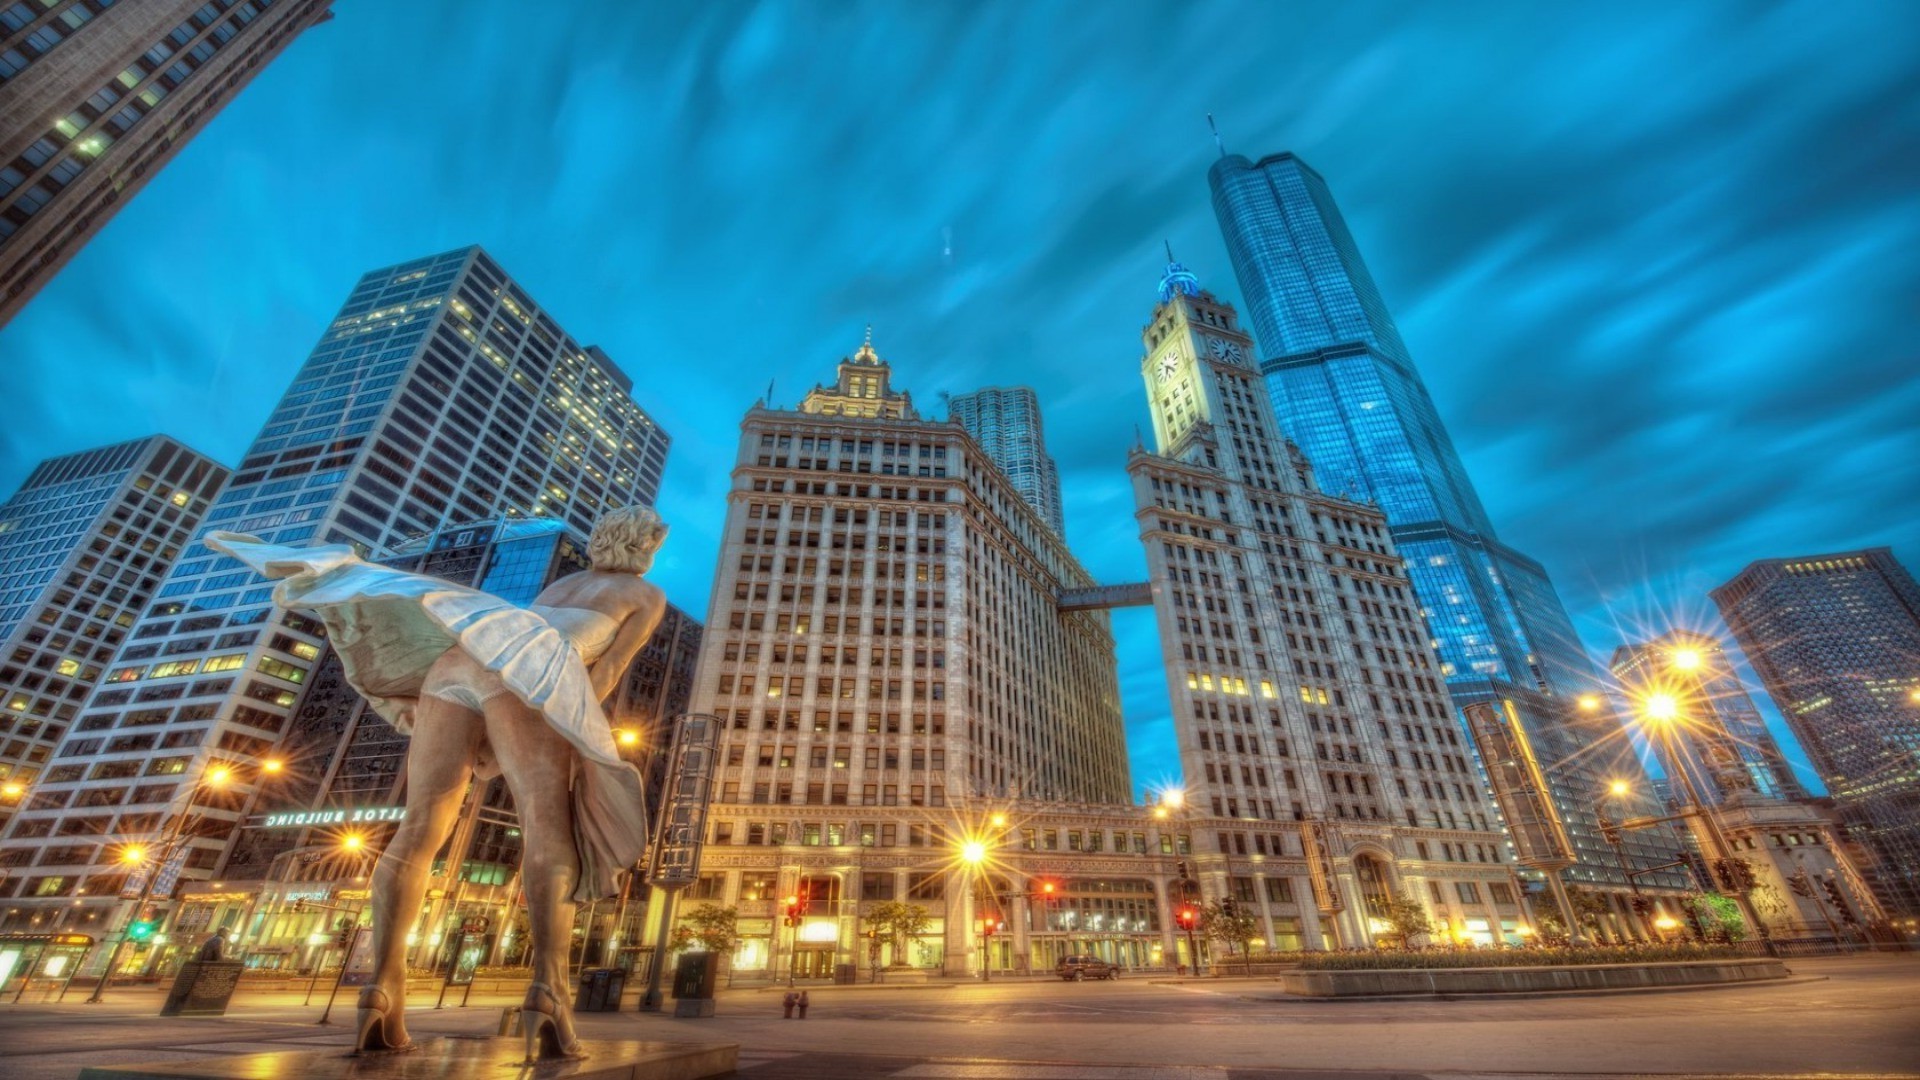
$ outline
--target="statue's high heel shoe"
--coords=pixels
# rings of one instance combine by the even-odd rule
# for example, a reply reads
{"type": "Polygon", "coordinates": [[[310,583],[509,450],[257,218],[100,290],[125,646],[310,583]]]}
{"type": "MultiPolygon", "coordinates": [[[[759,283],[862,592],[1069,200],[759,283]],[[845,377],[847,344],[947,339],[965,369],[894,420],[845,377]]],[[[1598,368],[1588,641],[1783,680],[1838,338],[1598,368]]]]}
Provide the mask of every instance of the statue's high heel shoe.
{"type": "Polygon", "coordinates": [[[394,1039],[388,1027],[389,1016],[398,1021],[398,1011],[389,995],[378,986],[368,986],[361,991],[358,1002],[358,1033],[354,1053],[392,1053],[410,1051],[417,1047],[409,1038],[394,1039]]]}
{"type": "Polygon", "coordinates": [[[527,1047],[526,1063],[531,1064],[538,1061],[579,1059],[587,1056],[584,1045],[574,1034],[570,1008],[545,982],[532,982],[529,987],[521,1010],[527,1047]]]}

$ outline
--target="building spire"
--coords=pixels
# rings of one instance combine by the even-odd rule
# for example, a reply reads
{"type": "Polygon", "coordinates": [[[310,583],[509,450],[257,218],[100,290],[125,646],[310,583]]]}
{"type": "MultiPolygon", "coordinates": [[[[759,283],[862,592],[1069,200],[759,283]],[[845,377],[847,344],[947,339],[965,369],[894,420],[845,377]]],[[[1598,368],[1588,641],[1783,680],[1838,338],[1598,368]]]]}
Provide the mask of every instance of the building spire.
{"type": "Polygon", "coordinates": [[[1216,126],[1213,115],[1209,112],[1207,114],[1207,121],[1218,151],[1220,156],[1224,158],[1226,156],[1224,148],[1223,142],[1216,126]]]}
{"type": "Polygon", "coordinates": [[[1177,295],[1197,296],[1200,292],[1197,276],[1184,266],[1175,260],[1171,249],[1170,240],[1164,241],[1168,261],[1158,287],[1158,295],[1161,302],[1165,302],[1177,295]]]}
{"type": "Polygon", "coordinates": [[[851,360],[857,363],[879,363],[880,361],[872,346],[872,326],[870,322],[866,326],[862,345],[851,360]]]}

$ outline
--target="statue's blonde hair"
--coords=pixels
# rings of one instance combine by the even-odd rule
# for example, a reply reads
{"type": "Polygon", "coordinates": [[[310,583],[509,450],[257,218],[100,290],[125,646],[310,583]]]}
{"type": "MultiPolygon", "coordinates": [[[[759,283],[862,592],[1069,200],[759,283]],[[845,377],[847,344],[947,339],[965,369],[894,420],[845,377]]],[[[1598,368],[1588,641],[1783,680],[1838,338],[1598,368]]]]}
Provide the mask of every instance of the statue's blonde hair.
{"type": "Polygon", "coordinates": [[[588,558],[596,570],[644,574],[649,568],[668,532],[668,527],[650,506],[632,505],[608,511],[595,523],[588,547],[588,558]]]}

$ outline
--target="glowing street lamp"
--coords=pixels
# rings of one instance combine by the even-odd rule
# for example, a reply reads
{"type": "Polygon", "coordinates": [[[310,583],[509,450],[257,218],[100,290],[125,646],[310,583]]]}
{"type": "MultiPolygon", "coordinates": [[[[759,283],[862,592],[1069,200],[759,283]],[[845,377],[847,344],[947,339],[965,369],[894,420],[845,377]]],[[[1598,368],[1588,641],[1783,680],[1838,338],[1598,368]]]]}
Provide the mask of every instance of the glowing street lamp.
{"type": "Polygon", "coordinates": [[[1162,790],[1159,799],[1160,804],[1171,809],[1180,809],[1184,804],[1184,792],[1182,788],[1175,787],[1162,790]]]}
{"type": "Polygon", "coordinates": [[[284,768],[284,763],[279,759],[273,757],[262,762],[261,768],[263,773],[269,775],[276,775],[282,772],[284,768]]]}
{"type": "Polygon", "coordinates": [[[1595,694],[1583,694],[1578,697],[1577,702],[1579,708],[1583,711],[1590,712],[1596,711],[1602,706],[1601,698],[1595,694]]]}
{"type": "Polygon", "coordinates": [[[1610,782],[1609,789],[1609,793],[1615,797],[1624,797],[1630,794],[1632,789],[1629,783],[1624,780],[1617,779],[1610,782]]]}
{"type": "Polygon", "coordinates": [[[1678,701],[1673,695],[1666,693],[1653,693],[1646,698],[1643,707],[1645,715],[1650,719],[1666,724],[1678,718],[1680,712],[1678,701]]]}
{"type": "Polygon", "coordinates": [[[208,769],[204,782],[215,787],[223,787],[230,782],[232,775],[230,767],[223,765],[215,765],[208,769]]]}
{"type": "Polygon", "coordinates": [[[1670,657],[1671,664],[1676,670],[1687,671],[1697,670],[1701,665],[1703,661],[1701,653],[1697,648],[1683,647],[1673,651],[1670,657]]]}
{"type": "Polygon", "coordinates": [[[985,843],[979,840],[966,840],[961,847],[961,859],[971,865],[977,866],[986,860],[987,850],[985,843]]]}
{"type": "Polygon", "coordinates": [[[10,782],[0,785],[0,797],[10,801],[16,800],[22,797],[26,790],[25,785],[18,782],[10,782]]]}
{"type": "Polygon", "coordinates": [[[635,747],[641,742],[640,732],[632,728],[621,728],[616,731],[616,739],[619,745],[626,747],[635,747]]]}

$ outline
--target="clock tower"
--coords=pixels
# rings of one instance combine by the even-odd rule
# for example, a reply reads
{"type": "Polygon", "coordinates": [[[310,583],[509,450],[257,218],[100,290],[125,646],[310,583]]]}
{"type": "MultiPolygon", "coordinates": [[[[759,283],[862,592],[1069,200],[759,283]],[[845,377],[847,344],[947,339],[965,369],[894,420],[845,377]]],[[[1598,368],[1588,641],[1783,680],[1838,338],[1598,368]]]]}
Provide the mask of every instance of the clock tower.
{"type": "Polygon", "coordinates": [[[1258,910],[1268,940],[1324,948],[1370,944],[1393,900],[1428,906],[1435,921],[1480,942],[1518,942],[1522,915],[1504,858],[1505,837],[1462,746],[1429,632],[1379,508],[1319,492],[1304,458],[1284,436],[1235,309],[1204,290],[1189,270],[1170,261],[1142,339],[1141,371],[1155,428],[1156,449],[1135,448],[1128,461],[1159,630],[1184,783],[1183,823],[1192,830],[1192,865],[1205,897],[1227,896],[1258,910]]]}

